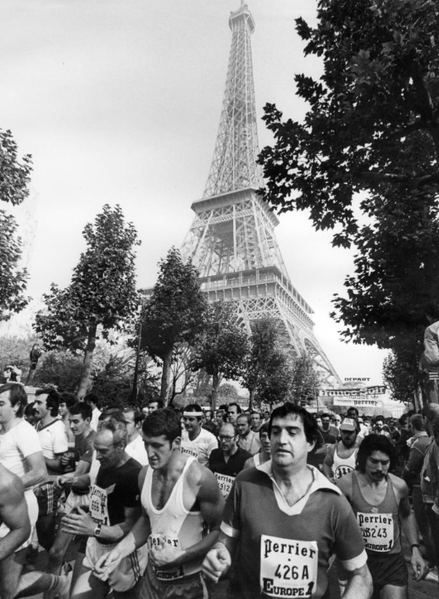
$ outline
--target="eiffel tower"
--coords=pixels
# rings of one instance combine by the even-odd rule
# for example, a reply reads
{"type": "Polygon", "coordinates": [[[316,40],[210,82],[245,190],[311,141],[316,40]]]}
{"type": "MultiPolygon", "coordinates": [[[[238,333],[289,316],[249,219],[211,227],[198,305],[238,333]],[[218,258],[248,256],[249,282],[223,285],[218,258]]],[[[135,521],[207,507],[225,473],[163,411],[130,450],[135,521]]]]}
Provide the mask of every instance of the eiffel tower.
{"type": "Polygon", "coordinates": [[[255,22],[246,4],[241,0],[241,7],[231,14],[229,20],[232,38],[226,85],[218,133],[209,175],[202,199],[193,203],[191,207],[196,215],[183,244],[182,255],[186,258],[190,257],[199,271],[202,290],[208,295],[209,301],[234,301],[238,315],[250,334],[250,322],[256,319],[270,317],[279,321],[292,355],[298,355],[305,350],[311,357],[324,385],[333,385],[341,382],[313,333],[312,309],[292,285],[273,231],[280,221],[256,192],[263,184],[261,171],[256,161],[259,151],[251,46],[251,36],[255,28],[255,22]]]}

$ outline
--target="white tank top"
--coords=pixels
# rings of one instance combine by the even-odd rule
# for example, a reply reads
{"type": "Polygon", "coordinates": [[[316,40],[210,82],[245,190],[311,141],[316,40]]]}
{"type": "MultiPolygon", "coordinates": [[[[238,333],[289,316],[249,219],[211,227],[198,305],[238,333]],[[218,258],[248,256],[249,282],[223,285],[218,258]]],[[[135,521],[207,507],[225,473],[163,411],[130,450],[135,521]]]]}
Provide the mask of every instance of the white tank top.
{"type": "Polygon", "coordinates": [[[334,479],[338,480],[347,474],[355,469],[356,463],[356,459],[358,448],[356,448],[353,452],[348,458],[344,458],[340,457],[337,451],[337,445],[334,450],[333,463],[332,467],[334,474],[334,479]]]}
{"type": "MultiPolygon", "coordinates": [[[[199,542],[204,536],[203,518],[200,512],[188,511],[184,506],[183,498],[184,478],[186,473],[192,462],[197,460],[193,457],[188,457],[182,473],[176,483],[165,506],[159,510],[153,506],[151,495],[153,472],[153,468],[148,468],[141,494],[141,502],[150,519],[151,533],[148,542],[150,547],[162,540],[178,550],[183,550],[199,542]]],[[[155,573],[158,579],[166,581],[178,579],[200,571],[203,558],[193,562],[189,562],[175,570],[163,570],[155,569],[155,573]]]]}

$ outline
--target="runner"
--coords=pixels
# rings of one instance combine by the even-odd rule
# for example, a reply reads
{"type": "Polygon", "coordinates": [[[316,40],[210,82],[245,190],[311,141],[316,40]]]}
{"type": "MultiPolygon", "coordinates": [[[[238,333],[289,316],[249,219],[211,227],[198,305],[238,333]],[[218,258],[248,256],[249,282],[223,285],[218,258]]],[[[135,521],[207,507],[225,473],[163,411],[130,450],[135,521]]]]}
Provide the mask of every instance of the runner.
{"type": "Polygon", "coordinates": [[[340,434],[341,440],[329,447],[325,458],[323,462],[323,472],[328,479],[335,483],[340,478],[355,469],[357,452],[360,444],[358,441],[359,426],[356,420],[352,418],[345,418],[340,426],[340,434]]]}
{"type": "Polygon", "coordinates": [[[201,407],[197,404],[190,404],[184,409],[183,416],[184,426],[186,430],[182,431],[181,446],[182,453],[193,456],[204,466],[207,466],[211,452],[218,447],[218,442],[215,436],[210,432],[202,427],[203,421],[203,412],[201,407]]]}
{"type": "Polygon", "coordinates": [[[261,450],[261,445],[259,435],[251,429],[251,414],[240,414],[236,421],[236,425],[238,432],[238,439],[237,443],[239,447],[252,455],[256,454],[261,450]]]}
{"type": "Polygon", "coordinates": [[[410,508],[408,487],[403,480],[389,473],[395,459],[394,446],[386,436],[381,434],[370,434],[361,443],[357,457],[357,470],[339,479],[337,484],[347,498],[355,513],[363,535],[368,556],[368,566],[371,573],[375,591],[383,598],[401,599],[408,598],[408,574],[401,546],[400,522],[412,550],[411,561],[414,580],[420,580],[429,570],[420,554],[418,532],[414,515],[410,508]]]}
{"type": "Polygon", "coordinates": [[[31,530],[26,501],[24,495],[24,488],[20,479],[0,464],[0,523],[8,527],[9,531],[0,541],[0,562],[12,555],[29,537],[31,530]]]}
{"type": "Polygon", "coordinates": [[[146,566],[146,551],[135,553],[118,566],[118,570],[105,582],[95,576],[93,570],[100,558],[111,550],[119,540],[126,536],[140,515],[140,505],[137,481],[141,466],[126,453],[127,429],[124,423],[111,419],[100,422],[94,441],[94,445],[100,466],[95,483],[91,488],[90,494],[89,513],[80,508],[63,517],[61,527],[64,533],[88,536],[86,553],[79,576],[74,586],[71,597],[85,599],[102,599],[112,592],[114,597],[134,598],[138,596],[139,586],[138,582],[146,566]]]}
{"type": "Polygon", "coordinates": [[[233,580],[230,597],[237,599],[288,596],[320,598],[328,596],[328,575],[329,559],[334,551],[351,575],[344,599],[369,599],[372,582],[366,564],[366,555],[361,533],[352,510],[340,491],[313,467],[306,464],[308,452],[312,449],[317,432],[315,421],[305,409],[289,402],[273,410],[270,421],[272,460],[256,468],[247,469],[239,474],[226,504],[219,540],[208,554],[203,564],[203,573],[215,582],[233,566],[240,578],[233,580]]]}
{"type": "Polygon", "coordinates": [[[264,422],[261,426],[259,430],[259,437],[261,444],[261,448],[260,452],[256,454],[247,460],[244,465],[244,469],[251,467],[256,467],[266,462],[271,459],[271,444],[269,435],[268,431],[269,425],[268,423],[264,422]]]}
{"type": "Polygon", "coordinates": [[[236,425],[229,423],[225,423],[220,427],[219,438],[220,447],[212,451],[209,462],[209,468],[214,473],[219,485],[221,491],[224,497],[228,497],[234,481],[239,472],[243,470],[246,461],[252,457],[250,453],[244,450],[237,445],[238,434],[236,425]]]}
{"type": "Polygon", "coordinates": [[[36,526],[39,544],[45,549],[49,551],[55,539],[56,514],[61,490],[55,484],[56,477],[63,472],[62,458],[68,451],[68,439],[63,421],[58,417],[59,395],[55,388],[37,389],[34,406],[37,422],[36,426],[49,478],[45,483],[34,488],[38,503],[39,513],[36,526]]]}
{"type": "Polygon", "coordinates": [[[125,539],[96,565],[95,573],[104,579],[116,569],[121,559],[148,541],[149,551],[149,560],[140,596],[145,599],[171,599],[177,597],[187,599],[205,599],[206,587],[200,573],[202,560],[217,538],[223,505],[223,500],[213,474],[195,459],[180,452],[181,426],[179,418],[172,409],[161,409],[150,414],[143,423],[143,434],[150,464],[142,470],[139,480],[141,491],[142,515],[125,539]]]}

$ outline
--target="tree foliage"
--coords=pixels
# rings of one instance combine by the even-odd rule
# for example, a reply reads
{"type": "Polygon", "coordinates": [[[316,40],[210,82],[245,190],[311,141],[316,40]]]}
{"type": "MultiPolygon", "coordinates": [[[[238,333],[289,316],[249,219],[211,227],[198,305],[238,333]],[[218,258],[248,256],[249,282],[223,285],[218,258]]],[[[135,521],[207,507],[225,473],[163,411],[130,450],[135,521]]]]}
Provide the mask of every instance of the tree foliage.
{"type": "Polygon", "coordinates": [[[419,356],[422,352],[422,344],[417,337],[405,339],[405,342],[400,344],[398,348],[391,350],[388,356],[384,359],[383,366],[383,380],[390,390],[391,399],[403,402],[410,402],[414,403],[414,397],[418,395],[418,391],[420,387],[422,374],[419,368],[419,356]]]}
{"type": "Polygon", "coordinates": [[[252,333],[250,339],[250,351],[244,365],[244,370],[241,380],[242,384],[250,392],[249,403],[250,408],[255,400],[271,404],[276,402],[283,401],[287,398],[290,388],[292,377],[292,362],[287,350],[285,342],[278,323],[274,318],[263,318],[251,322],[252,333]]]}
{"type": "MultiPolygon", "coordinates": [[[[18,312],[25,307],[28,301],[24,294],[28,278],[26,270],[18,266],[21,255],[21,241],[17,236],[17,225],[14,217],[4,210],[0,210],[0,320],[8,320],[14,312],[18,312]]],[[[27,154],[20,159],[18,155],[18,147],[9,130],[5,131],[0,130],[0,200],[15,205],[20,204],[29,194],[28,187],[30,183],[30,176],[32,169],[31,157],[27,154]]]]}
{"type": "Polygon", "coordinates": [[[355,274],[346,278],[347,298],[336,297],[336,319],[345,325],[343,338],[357,342],[376,343],[381,347],[397,348],[398,336],[417,334],[428,324],[426,316],[439,317],[437,262],[439,234],[437,217],[439,132],[439,5],[433,0],[367,0],[363,2],[320,0],[317,27],[311,28],[302,18],[296,21],[298,34],[306,42],[305,53],[322,57],[324,72],[318,81],[304,75],[296,75],[297,94],[308,103],[309,109],[303,122],[283,121],[282,114],[274,105],[266,105],[265,122],[276,138],[273,147],[264,148],[260,156],[268,182],[265,199],[280,211],[309,209],[315,229],[334,229],[333,244],[347,247],[352,244],[356,247],[355,274]]]}
{"type": "Polygon", "coordinates": [[[50,293],[43,296],[47,310],[36,315],[35,329],[40,334],[46,349],[63,347],[73,351],[80,350],[84,351],[83,369],[78,394],[81,398],[86,392],[92,367],[92,360],[99,328],[103,337],[107,339],[111,330],[121,330],[123,321],[136,311],[140,299],[136,290],[135,257],[134,247],[140,243],[137,238],[137,233],[132,223],[126,223],[120,206],[112,207],[105,205],[101,214],[97,215],[94,224],[88,223],[82,232],[87,244],[85,252],[81,254],[78,264],[74,269],[70,285],[64,289],[59,289],[56,285],[52,284],[50,293]]]}
{"type": "Polygon", "coordinates": [[[192,345],[203,329],[207,305],[207,301],[201,290],[198,278],[198,272],[191,262],[184,262],[180,253],[176,248],[171,248],[165,259],[161,260],[159,264],[159,276],[152,293],[142,312],[142,330],[141,334],[142,342],[141,347],[146,350],[151,357],[161,361],[162,367],[161,399],[164,405],[168,405],[171,383],[171,369],[172,357],[178,345],[185,344],[192,345]]]}
{"type": "Polygon", "coordinates": [[[312,359],[305,351],[294,360],[293,371],[290,388],[290,397],[292,401],[299,403],[304,403],[308,405],[313,401],[317,399],[321,385],[318,375],[313,365],[312,359]]]}
{"type": "Polygon", "coordinates": [[[71,352],[64,350],[53,350],[43,354],[38,363],[38,366],[33,379],[33,385],[41,387],[52,384],[62,391],[77,392],[81,380],[82,362],[81,358],[72,354],[71,352]]]}
{"type": "Polygon", "coordinates": [[[248,335],[244,329],[238,325],[235,307],[230,303],[218,301],[208,305],[205,327],[194,349],[192,364],[194,370],[204,369],[212,378],[212,387],[211,406],[214,411],[216,407],[216,401],[220,384],[223,379],[230,380],[238,380],[242,374],[242,366],[246,359],[249,351],[248,335]]]}

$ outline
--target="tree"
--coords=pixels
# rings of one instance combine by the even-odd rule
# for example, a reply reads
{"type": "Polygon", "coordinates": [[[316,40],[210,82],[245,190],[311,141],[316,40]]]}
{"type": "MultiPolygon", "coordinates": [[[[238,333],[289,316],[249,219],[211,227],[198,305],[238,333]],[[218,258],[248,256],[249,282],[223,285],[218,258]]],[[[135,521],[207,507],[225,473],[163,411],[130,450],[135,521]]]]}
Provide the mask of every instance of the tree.
{"type": "MultiPolygon", "coordinates": [[[[14,217],[4,210],[0,210],[0,320],[8,320],[14,312],[19,312],[29,301],[24,295],[28,276],[25,269],[18,268],[21,255],[21,242],[17,235],[17,226],[14,217]]],[[[18,156],[18,147],[9,130],[5,131],[0,130],[0,200],[15,205],[20,204],[29,194],[28,188],[32,166],[31,156],[27,155],[23,156],[20,163],[18,156]]]]}
{"type": "Polygon", "coordinates": [[[292,365],[285,341],[281,333],[278,321],[270,318],[263,318],[251,322],[252,333],[250,339],[250,351],[244,365],[244,370],[241,380],[243,385],[249,392],[249,409],[253,405],[255,398],[270,404],[285,400],[289,393],[292,377],[292,365]]]}
{"type": "Polygon", "coordinates": [[[70,352],[65,350],[55,350],[44,353],[39,361],[37,369],[34,376],[33,383],[36,386],[43,387],[49,384],[53,384],[59,389],[63,391],[76,392],[80,383],[82,366],[80,357],[74,355],[70,352]]]}
{"type": "Polygon", "coordinates": [[[142,317],[141,347],[153,358],[162,362],[161,398],[164,406],[168,405],[171,382],[171,369],[172,359],[177,347],[182,344],[192,345],[203,329],[207,305],[207,301],[201,290],[198,278],[198,272],[191,261],[184,262],[179,251],[172,247],[165,258],[159,262],[159,275],[150,297],[143,310],[142,317]]]}
{"type": "Polygon", "coordinates": [[[223,379],[230,380],[238,380],[242,374],[242,366],[249,352],[249,345],[247,333],[238,325],[236,311],[233,304],[218,301],[209,305],[207,312],[206,325],[194,349],[194,354],[191,367],[195,370],[204,369],[212,378],[211,408],[215,410],[219,387],[223,379]]]}
{"type": "Polygon", "coordinates": [[[78,391],[78,397],[82,398],[86,393],[92,369],[92,362],[99,328],[103,337],[107,340],[111,330],[122,330],[123,321],[137,310],[139,298],[136,288],[136,279],[134,263],[135,257],[134,247],[140,243],[137,238],[137,233],[132,223],[126,223],[120,206],[112,207],[105,205],[101,214],[97,215],[94,224],[88,223],[82,232],[88,246],[74,269],[70,285],[64,291],[52,284],[50,293],[43,296],[47,311],[38,313],[36,317],[35,328],[40,335],[46,348],[64,347],[73,351],[82,350],[84,355],[81,380],[78,391]]]}
{"type": "Polygon", "coordinates": [[[348,247],[352,244],[357,248],[355,275],[346,279],[347,298],[336,297],[337,321],[345,324],[344,339],[357,342],[376,343],[381,347],[395,348],[400,335],[410,336],[429,324],[425,316],[439,317],[437,262],[438,233],[437,202],[439,187],[439,68],[438,35],[439,5],[433,0],[367,0],[363,2],[320,0],[317,27],[312,29],[302,18],[296,21],[298,34],[306,42],[305,53],[322,57],[324,71],[318,82],[304,75],[296,76],[297,94],[308,103],[309,109],[302,123],[282,119],[282,113],[273,105],[266,105],[264,118],[275,139],[273,147],[265,147],[259,158],[268,181],[264,199],[281,211],[309,209],[315,229],[334,229],[333,245],[348,247]]]}
{"type": "Polygon", "coordinates": [[[414,402],[415,397],[419,399],[419,390],[421,383],[421,378],[422,374],[419,368],[419,356],[422,351],[422,343],[417,338],[413,339],[409,338],[396,349],[391,350],[388,356],[384,359],[383,366],[383,381],[389,388],[392,399],[403,402],[414,402]]]}
{"type": "Polygon", "coordinates": [[[317,399],[321,385],[318,375],[314,368],[312,358],[305,352],[304,352],[294,360],[293,373],[291,383],[290,397],[292,401],[309,405],[312,401],[317,399]]]}

